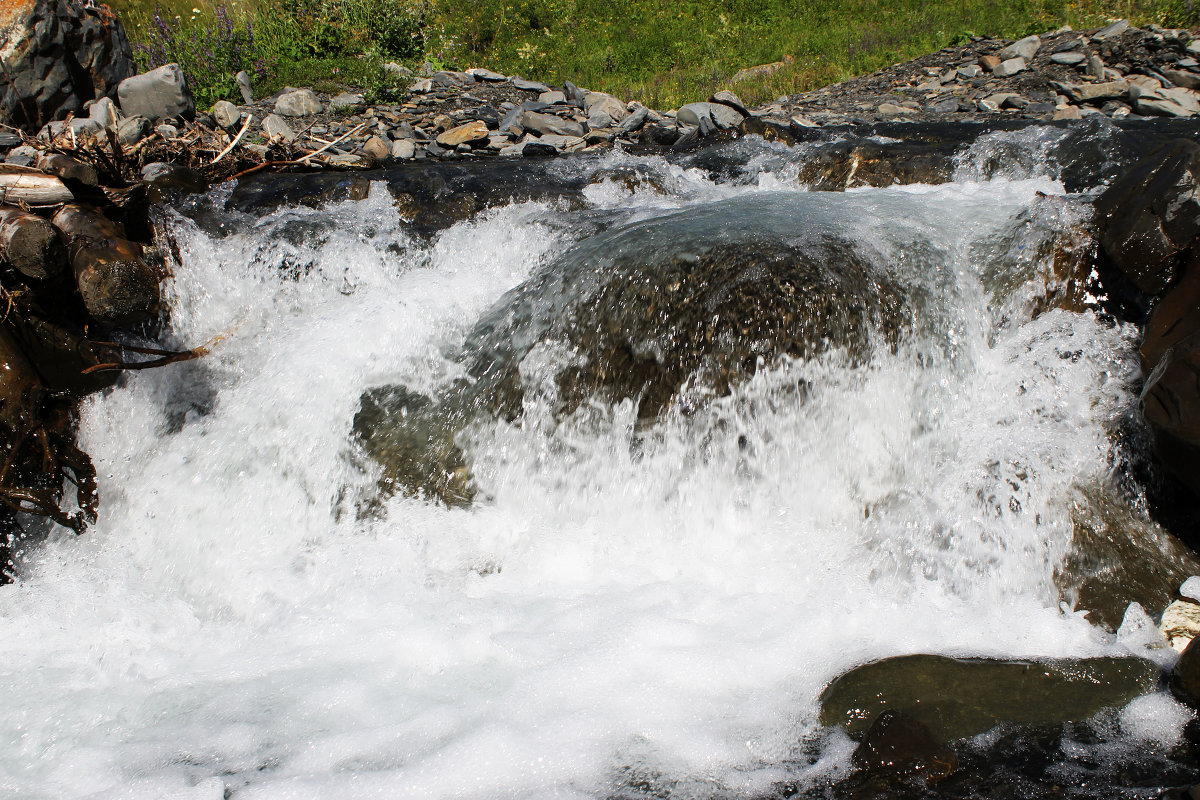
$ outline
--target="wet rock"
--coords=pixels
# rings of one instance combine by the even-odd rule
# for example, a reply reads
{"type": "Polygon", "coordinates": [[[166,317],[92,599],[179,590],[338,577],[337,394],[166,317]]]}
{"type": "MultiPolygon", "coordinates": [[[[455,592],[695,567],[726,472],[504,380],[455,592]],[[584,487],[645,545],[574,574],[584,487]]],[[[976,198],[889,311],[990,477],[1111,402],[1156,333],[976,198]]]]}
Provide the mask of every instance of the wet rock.
{"type": "Polygon", "coordinates": [[[4,58],[4,68],[0,77],[0,121],[33,132],[51,120],[64,118],[69,114],[80,115],[87,101],[114,94],[118,85],[136,72],[131,49],[122,26],[109,6],[63,0],[13,0],[0,8],[0,45],[4,58]]]}
{"type": "Polygon", "coordinates": [[[1066,722],[1086,720],[1104,708],[1125,706],[1129,701],[1156,688],[1160,675],[1158,665],[1136,657],[1112,657],[1035,661],[970,658],[959,659],[936,655],[911,655],[885,659],[854,668],[832,681],[820,697],[820,723],[845,727],[851,736],[861,737],[878,714],[892,709],[904,712],[927,726],[934,736],[946,741],[982,734],[1003,723],[1060,725],[1066,722]]]}
{"type": "Polygon", "coordinates": [[[1150,295],[1160,294],[1175,277],[1177,257],[1200,232],[1200,194],[1197,182],[1200,177],[1200,145],[1179,138],[1138,161],[1098,198],[1095,205],[1101,230],[1101,243],[1114,264],[1142,291],[1150,295]]]}
{"type": "Polygon", "coordinates": [[[169,119],[179,117],[191,120],[195,115],[194,101],[180,65],[172,63],[126,79],[119,84],[117,93],[122,112],[127,116],[142,116],[152,119],[169,119]]]}
{"type": "Polygon", "coordinates": [[[1192,639],[1180,656],[1172,670],[1170,681],[1170,690],[1178,699],[1194,708],[1200,708],[1200,644],[1197,639],[1192,639]]]}
{"type": "Polygon", "coordinates": [[[1200,631],[1200,603],[1193,602],[1188,600],[1177,600],[1169,605],[1163,612],[1158,628],[1173,649],[1181,653],[1200,631]]]}
{"type": "Polygon", "coordinates": [[[1164,466],[1196,495],[1200,496],[1200,334],[1194,334],[1178,341],[1165,352],[1146,381],[1141,398],[1141,407],[1144,418],[1151,428],[1159,458],[1164,466]]]}
{"type": "Polygon", "coordinates": [[[325,108],[312,90],[308,89],[297,89],[280,95],[273,106],[276,114],[287,117],[298,117],[309,116],[321,113],[325,108]]]}
{"type": "Polygon", "coordinates": [[[904,185],[916,183],[939,184],[948,181],[954,169],[953,154],[940,148],[919,142],[908,142],[889,144],[868,140],[836,142],[817,149],[800,166],[798,180],[815,190],[836,191],[859,186],[883,187],[897,184],[904,185]]]}
{"type": "Polygon", "coordinates": [[[888,710],[878,715],[852,755],[852,764],[859,770],[881,773],[904,779],[915,778],[926,784],[935,783],[949,775],[957,765],[957,758],[953,750],[940,740],[921,722],[902,712],[888,710]]]}

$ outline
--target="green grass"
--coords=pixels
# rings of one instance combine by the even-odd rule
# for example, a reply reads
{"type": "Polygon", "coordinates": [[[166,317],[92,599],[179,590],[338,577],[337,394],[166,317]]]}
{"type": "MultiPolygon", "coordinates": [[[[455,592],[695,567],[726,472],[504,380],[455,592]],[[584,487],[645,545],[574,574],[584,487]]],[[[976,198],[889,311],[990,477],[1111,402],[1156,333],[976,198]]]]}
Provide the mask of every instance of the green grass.
{"type": "MultiPolygon", "coordinates": [[[[555,84],[564,79],[663,109],[705,97],[720,88],[733,88],[748,103],[759,103],[783,94],[811,89],[902,61],[978,35],[1014,38],[1068,24],[1077,28],[1094,27],[1123,16],[1140,25],[1193,26],[1200,22],[1200,0],[1194,9],[1187,0],[698,0],[284,0],[239,0],[229,6],[237,19],[252,23],[262,56],[275,65],[260,90],[325,81],[366,88],[376,81],[384,57],[418,66],[426,60],[452,67],[482,66],[555,84]],[[775,75],[730,86],[730,76],[743,67],[781,60],[786,54],[795,60],[775,75]]],[[[204,1],[161,0],[185,44],[214,19],[215,7],[204,1]]],[[[152,30],[148,0],[117,0],[133,41],[144,43],[152,30]]],[[[231,93],[228,84],[216,92],[231,93]]]]}

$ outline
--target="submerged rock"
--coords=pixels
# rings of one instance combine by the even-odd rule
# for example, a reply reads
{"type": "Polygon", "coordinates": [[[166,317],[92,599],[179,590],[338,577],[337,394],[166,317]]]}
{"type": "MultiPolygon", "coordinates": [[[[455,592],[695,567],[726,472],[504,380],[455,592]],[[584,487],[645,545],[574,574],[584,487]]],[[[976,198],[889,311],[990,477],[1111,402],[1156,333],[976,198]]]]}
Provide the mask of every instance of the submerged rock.
{"type": "Polygon", "coordinates": [[[881,711],[900,710],[927,726],[934,736],[949,740],[976,736],[1004,723],[1057,725],[1085,720],[1106,707],[1119,707],[1157,687],[1160,675],[1157,664],[1135,657],[1108,657],[1043,661],[1028,661],[975,658],[960,659],[936,655],[907,655],[874,662],[847,671],[829,684],[820,697],[820,723],[844,726],[851,736],[860,737],[881,711]]]}
{"type": "Polygon", "coordinates": [[[865,362],[877,343],[893,347],[914,318],[908,291],[873,256],[822,224],[799,225],[793,199],[727,201],[610,230],[583,241],[500,299],[469,334],[461,359],[471,379],[448,390],[434,408],[417,407],[408,391],[395,386],[365,394],[356,433],[369,455],[384,466],[387,484],[403,491],[453,499],[447,476],[456,474],[465,461],[452,447],[455,431],[481,415],[512,420],[522,415],[529,382],[534,381],[553,415],[569,414],[590,397],[609,403],[633,401],[639,420],[650,421],[675,404],[686,410],[730,391],[731,387],[783,356],[806,358],[837,348],[852,362],[865,362]],[[549,374],[532,364],[549,357],[549,374]],[[413,455],[428,447],[433,455],[413,455]]]}
{"type": "Polygon", "coordinates": [[[852,762],[856,768],[903,779],[917,778],[926,783],[935,783],[950,774],[957,765],[957,758],[953,750],[931,733],[928,727],[907,714],[889,710],[882,713],[876,718],[852,756],[852,762]]]}

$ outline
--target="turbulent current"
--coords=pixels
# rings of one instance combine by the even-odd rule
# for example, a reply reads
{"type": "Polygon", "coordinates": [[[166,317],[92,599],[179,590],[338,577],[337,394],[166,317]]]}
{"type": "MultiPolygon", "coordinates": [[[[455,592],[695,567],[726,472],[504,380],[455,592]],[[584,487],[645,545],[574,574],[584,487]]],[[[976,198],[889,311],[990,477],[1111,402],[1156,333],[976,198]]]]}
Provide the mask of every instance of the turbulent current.
{"type": "MultiPolygon", "coordinates": [[[[1079,247],[1089,212],[1040,155],[1043,134],[1016,134],[1001,144],[1023,147],[1031,165],[989,169],[977,143],[948,184],[810,192],[798,168],[804,153],[753,141],[723,145],[724,170],[684,158],[621,154],[563,159],[546,166],[546,190],[493,203],[438,226],[416,226],[381,174],[364,195],[246,212],[228,185],[164,211],[163,224],[176,251],[165,336],[179,346],[218,340],[200,361],[137,373],[85,405],[78,436],[100,473],[101,519],[81,538],[58,530],[26,554],[17,582],[0,588],[0,795],[14,798],[263,799],[737,797],[824,792],[849,771],[850,738],[818,725],[818,696],[829,681],[859,663],[909,653],[1022,658],[1148,653],[1130,624],[1118,636],[1085,616],[1078,577],[1080,517],[1124,520],[1122,530],[1167,564],[1167,543],[1122,475],[1122,436],[1137,403],[1137,330],[1096,313],[1092,286],[1063,301],[1054,256],[1079,247]],[[564,407],[555,376],[594,357],[567,334],[526,341],[517,355],[518,413],[478,410],[452,435],[472,484],[472,502],[447,505],[425,492],[395,490],[354,429],[365,392],[395,385],[439,403],[451,387],[479,385],[469,357],[477,323],[529,278],[675,251],[690,259],[709,240],[739,247],[765,231],[792,242],[828,235],[902,292],[904,319],[891,335],[868,313],[859,350],[829,336],[810,350],[762,354],[742,378],[711,392],[694,376],[650,417],[635,398],[597,392],[564,407]]],[[[1090,740],[1054,746],[1064,783],[1075,759],[1145,759],[1174,747],[1192,714],[1159,691],[1094,722],[1090,740]]],[[[533,305],[532,319],[553,321],[562,304],[533,305]]],[[[567,277],[564,292],[584,292],[585,278],[567,277]]],[[[661,341],[631,344],[658,354],[661,341]]]]}

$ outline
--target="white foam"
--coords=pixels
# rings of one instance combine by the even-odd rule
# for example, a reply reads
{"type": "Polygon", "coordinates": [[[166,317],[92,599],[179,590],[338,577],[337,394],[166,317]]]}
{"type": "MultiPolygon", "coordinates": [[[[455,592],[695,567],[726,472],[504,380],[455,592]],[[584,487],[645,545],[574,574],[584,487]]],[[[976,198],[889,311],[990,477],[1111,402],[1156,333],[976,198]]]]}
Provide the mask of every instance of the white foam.
{"type": "MultiPolygon", "coordinates": [[[[492,301],[569,242],[552,206],[519,203],[449,229],[428,249],[409,237],[381,186],[363,202],[275,213],[247,232],[215,239],[176,219],[185,263],[171,286],[173,336],[187,345],[228,335],[202,362],[139,374],[86,404],[80,437],[101,472],[102,519],[85,537],[53,539],[21,583],[0,589],[0,636],[3,640],[0,787],[15,797],[214,797],[218,781],[242,798],[589,797],[623,785],[666,783],[750,793],[769,783],[815,725],[816,697],[827,680],[860,661],[913,651],[1031,657],[1111,653],[1115,646],[1078,614],[1062,612],[1052,577],[1069,543],[1071,488],[1104,473],[1108,421],[1133,401],[1126,379],[1135,366],[1132,332],[1060,311],[997,330],[970,249],[1052,184],[1045,180],[864,191],[820,199],[845,208],[846,227],[873,236],[867,217],[929,236],[929,253],[894,255],[947,293],[941,338],[852,368],[837,357],[770,368],[695,417],[671,416],[642,439],[631,406],[588,406],[560,425],[482,423],[470,430],[469,451],[487,503],[462,511],[394,497],[382,517],[358,520],[344,494],[371,482],[353,459],[348,434],[363,389],[393,381],[431,390],[455,370],[442,355],[492,301]],[[293,245],[273,239],[284,223],[329,224],[325,232],[293,245]]],[[[749,190],[678,173],[703,191],[595,191],[596,205],[632,204],[638,214],[749,190]]],[[[834,742],[807,775],[837,775],[849,749],[834,742]]],[[[1160,702],[1129,714],[1137,735],[1169,717],[1160,702]]]]}

